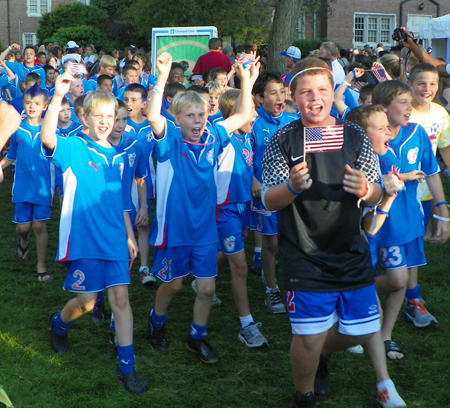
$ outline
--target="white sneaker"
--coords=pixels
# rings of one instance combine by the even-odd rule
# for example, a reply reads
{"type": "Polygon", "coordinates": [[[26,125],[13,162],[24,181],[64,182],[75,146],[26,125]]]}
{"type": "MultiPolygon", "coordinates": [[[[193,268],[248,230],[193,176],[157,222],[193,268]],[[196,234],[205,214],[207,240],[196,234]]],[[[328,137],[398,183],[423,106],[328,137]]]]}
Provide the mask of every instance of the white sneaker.
{"type": "Polygon", "coordinates": [[[356,354],[363,354],[364,352],[364,348],[360,345],[356,345],[356,346],[348,348],[347,347],[347,351],[356,354]]]}
{"type": "Polygon", "coordinates": [[[385,388],[378,392],[379,404],[384,408],[407,408],[407,406],[403,399],[399,395],[394,385],[385,388]]]}
{"type": "Polygon", "coordinates": [[[267,347],[268,343],[266,339],[259,330],[259,327],[263,324],[259,323],[253,323],[248,326],[244,328],[240,329],[238,336],[238,340],[245,344],[249,348],[254,348],[267,347]]]}
{"type": "MultiPolygon", "coordinates": [[[[212,306],[216,306],[221,305],[221,301],[217,296],[215,292],[213,295],[212,306]]],[[[194,279],[191,284],[192,288],[193,289],[196,294],[197,292],[197,290],[196,279],[194,279]]]]}
{"type": "Polygon", "coordinates": [[[146,266],[142,267],[140,267],[139,271],[141,283],[144,284],[150,283],[154,283],[156,282],[156,278],[151,274],[149,268],[146,266]]]}
{"type": "Polygon", "coordinates": [[[277,314],[280,313],[285,313],[286,311],[285,305],[282,302],[280,289],[279,291],[278,287],[274,289],[273,288],[270,292],[266,292],[265,297],[265,303],[270,314],[271,313],[277,314]]]}

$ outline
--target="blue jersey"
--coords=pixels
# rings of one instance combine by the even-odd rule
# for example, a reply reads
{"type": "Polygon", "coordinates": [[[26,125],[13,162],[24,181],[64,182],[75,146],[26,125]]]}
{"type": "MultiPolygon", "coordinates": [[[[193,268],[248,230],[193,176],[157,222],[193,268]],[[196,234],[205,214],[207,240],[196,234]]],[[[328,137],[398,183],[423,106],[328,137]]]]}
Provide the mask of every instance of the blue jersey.
{"type": "Polygon", "coordinates": [[[153,152],[155,141],[153,137],[153,133],[150,124],[140,129],[139,133],[137,138],[142,145],[144,150],[144,158],[148,175],[145,179],[146,184],[147,188],[147,199],[154,199],[156,194],[155,187],[156,173],[153,161],[153,152]]]}
{"type": "Polygon", "coordinates": [[[100,146],[87,138],[76,137],[64,138],[58,135],[56,147],[53,151],[43,148],[45,154],[52,163],[62,171],[64,182],[64,199],[60,222],[59,245],[56,261],[69,261],[83,258],[119,261],[125,261],[129,260],[126,231],[123,216],[123,202],[121,182],[124,168],[125,151],[119,151],[114,147],[107,148],[100,146]]]}
{"type": "Polygon", "coordinates": [[[205,131],[199,142],[195,144],[184,140],[179,130],[166,121],[166,131],[163,138],[155,141],[153,155],[157,159],[156,186],[157,205],[155,218],[152,224],[149,241],[150,245],[158,247],[170,246],[168,247],[217,244],[218,240],[217,229],[215,220],[217,196],[215,177],[218,153],[229,143],[230,139],[224,127],[219,124],[214,128],[214,132],[205,131]]]}
{"type": "Polygon", "coordinates": [[[92,77],[88,79],[84,86],[84,94],[94,91],[98,89],[97,84],[98,75],[93,75],[92,77]]]}
{"type": "Polygon", "coordinates": [[[235,132],[231,136],[229,144],[223,149],[218,158],[217,187],[217,205],[223,205],[233,203],[244,203],[251,200],[251,188],[253,173],[253,154],[250,141],[250,134],[239,134],[235,132]]]}
{"type": "Polygon", "coordinates": [[[165,117],[166,119],[167,120],[171,122],[176,126],[177,126],[175,120],[174,116],[171,115],[167,110],[168,109],[162,108],[161,111],[161,116],[165,117]]]}
{"type": "Polygon", "coordinates": [[[9,104],[13,106],[16,110],[22,117],[22,119],[25,119],[25,114],[23,105],[22,100],[22,96],[18,96],[10,101],[9,104]]]}
{"type": "Polygon", "coordinates": [[[127,135],[127,137],[136,138],[134,139],[138,138],[139,133],[141,129],[147,127],[149,124],[147,120],[145,120],[141,123],[137,123],[133,121],[128,117],[127,118],[127,125],[125,131],[127,135]]]}
{"type": "Polygon", "coordinates": [[[53,96],[55,91],[55,85],[53,84],[50,86],[45,86],[44,88],[48,94],[48,95],[53,96]]]}
{"type": "Polygon", "coordinates": [[[19,87],[19,83],[24,79],[27,73],[24,68],[23,64],[17,62],[13,62],[5,61],[5,63],[11,70],[15,75],[16,73],[16,78],[14,82],[14,84],[11,89],[12,91],[11,95],[13,99],[14,98],[21,95],[22,94],[19,87]]]}
{"type": "Polygon", "coordinates": [[[221,111],[219,110],[216,114],[208,116],[208,122],[212,125],[220,121],[223,121],[223,117],[221,111]]]}
{"type": "Polygon", "coordinates": [[[26,74],[33,73],[40,75],[41,79],[41,84],[44,88],[45,87],[46,81],[46,77],[45,70],[41,67],[36,65],[32,67],[28,67],[25,63],[23,66],[26,74]]]}
{"type": "MultiPolygon", "coordinates": [[[[389,149],[385,155],[379,157],[380,167],[382,174],[388,174],[394,165],[400,174],[416,170],[422,170],[428,177],[439,172],[439,168],[432,149],[430,141],[424,129],[418,124],[409,123],[406,127],[401,127],[399,135],[389,142],[389,149]]],[[[397,196],[392,205],[387,218],[380,230],[377,240],[378,247],[386,247],[404,244],[424,235],[424,218],[420,199],[418,195],[418,181],[410,181],[405,183],[406,190],[399,191],[397,196]]]]}
{"type": "Polygon", "coordinates": [[[61,137],[68,137],[78,135],[78,134],[83,128],[84,127],[80,122],[76,121],[72,121],[71,125],[67,128],[65,129],[57,128],[60,133],[61,137]]]}
{"type": "Polygon", "coordinates": [[[262,158],[266,147],[273,135],[280,129],[299,118],[295,115],[290,113],[283,112],[278,116],[275,117],[268,113],[261,107],[257,110],[258,116],[253,124],[252,136],[251,140],[253,151],[253,165],[254,175],[257,180],[262,183],[262,158]]]}
{"type": "Polygon", "coordinates": [[[41,143],[40,136],[41,126],[32,126],[24,119],[17,131],[11,136],[10,143],[10,147],[7,154],[7,159],[12,161],[16,160],[16,167],[14,175],[14,182],[12,191],[13,195],[13,203],[17,203],[26,202],[40,205],[51,206],[55,183],[55,168],[43,155],[41,151],[41,143]]]}
{"type": "Polygon", "coordinates": [[[121,100],[123,103],[123,98],[125,90],[128,85],[124,82],[121,87],[117,88],[115,93],[113,89],[113,93],[117,99],[121,100]]]}

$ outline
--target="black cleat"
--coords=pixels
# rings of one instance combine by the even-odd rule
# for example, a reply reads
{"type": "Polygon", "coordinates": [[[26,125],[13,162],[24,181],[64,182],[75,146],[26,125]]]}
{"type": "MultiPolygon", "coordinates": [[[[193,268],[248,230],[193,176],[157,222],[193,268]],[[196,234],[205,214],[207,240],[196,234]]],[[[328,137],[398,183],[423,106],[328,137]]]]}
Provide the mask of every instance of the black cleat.
{"type": "Polygon", "coordinates": [[[187,346],[190,351],[197,354],[202,362],[209,364],[212,364],[218,362],[218,357],[211,346],[205,339],[195,340],[189,337],[187,342],[187,346]]]}
{"type": "Polygon", "coordinates": [[[300,392],[296,391],[294,394],[290,408],[315,408],[315,400],[314,393],[310,392],[306,394],[301,394],[300,392]]]}
{"type": "Polygon", "coordinates": [[[67,335],[61,336],[55,333],[53,329],[53,321],[57,314],[57,312],[50,314],[48,318],[48,322],[50,330],[50,344],[52,349],[56,352],[62,353],[66,353],[71,351],[70,343],[67,335]]]}
{"type": "Polygon", "coordinates": [[[162,328],[157,328],[152,324],[151,317],[149,317],[148,322],[149,331],[150,335],[150,343],[153,348],[160,351],[164,351],[168,349],[169,345],[165,334],[165,326],[161,327],[162,328]]]}

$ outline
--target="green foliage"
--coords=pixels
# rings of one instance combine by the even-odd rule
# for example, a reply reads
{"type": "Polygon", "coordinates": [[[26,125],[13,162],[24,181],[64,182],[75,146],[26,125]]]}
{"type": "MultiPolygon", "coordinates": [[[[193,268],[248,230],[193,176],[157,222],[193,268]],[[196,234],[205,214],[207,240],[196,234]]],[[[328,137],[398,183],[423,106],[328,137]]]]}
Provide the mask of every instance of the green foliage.
{"type": "Polygon", "coordinates": [[[96,7],[91,6],[87,6],[77,2],[72,3],[62,4],[57,6],[49,13],[45,13],[39,21],[39,27],[37,31],[37,37],[41,43],[52,38],[57,31],[62,28],[72,27],[76,27],[82,24],[86,26],[94,27],[103,22],[108,16],[107,12],[96,7]]]}
{"type": "Polygon", "coordinates": [[[105,33],[98,29],[90,26],[84,25],[80,25],[75,27],[60,28],[53,36],[61,44],[65,44],[69,41],[72,40],[82,47],[86,45],[91,43],[95,45],[97,49],[108,49],[111,47],[111,43],[107,37],[105,33]]]}

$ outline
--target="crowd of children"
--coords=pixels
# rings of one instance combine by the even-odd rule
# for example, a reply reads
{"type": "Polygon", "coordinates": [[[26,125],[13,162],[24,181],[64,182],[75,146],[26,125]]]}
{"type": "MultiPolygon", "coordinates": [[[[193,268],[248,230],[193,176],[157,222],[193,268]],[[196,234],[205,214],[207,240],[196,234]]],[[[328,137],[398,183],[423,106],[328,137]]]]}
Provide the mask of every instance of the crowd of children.
{"type": "Polygon", "coordinates": [[[161,281],[147,321],[151,346],[162,352],[170,346],[165,329],[169,305],[182,287],[183,278],[192,275],[196,296],[186,346],[205,363],[215,363],[221,358],[206,340],[210,308],[220,302],[215,293],[215,282],[227,260],[231,273],[231,289],[240,323],[237,339],[249,348],[267,347],[269,343],[251,314],[247,290],[248,270],[245,241],[250,230],[254,231],[253,271],[261,276],[265,287],[265,303],[269,313],[288,313],[293,335],[290,354],[295,390],[291,408],[312,407],[329,393],[328,361],[332,353],[341,350],[362,353],[366,347],[375,371],[380,404],[386,408],[406,407],[388,374],[386,361],[406,358],[395,339],[395,323],[405,301],[407,319],[420,329],[438,321],[425,307],[418,280],[418,267],[426,264],[423,240],[445,243],[450,233],[449,213],[439,174],[437,147],[445,165],[450,165],[450,117],[444,108],[433,102],[438,92],[439,71],[431,64],[419,63],[410,69],[407,82],[390,67],[387,54],[375,61],[355,55],[347,62],[332,43],[324,43],[316,55],[300,59],[301,51],[291,46],[281,56],[297,55],[286,66],[288,77],[261,68],[260,57],[252,51],[230,62],[221,51],[221,40],[210,41],[210,52],[196,64],[197,70],[187,81],[183,65],[172,61],[171,55],[163,52],[154,62],[157,78],[150,75],[148,57],[131,47],[118,75],[118,60],[111,55],[96,56],[92,45],[87,45],[83,63],[76,57],[76,42],[67,43],[68,53],[53,65],[48,52],[25,47],[23,64],[8,57],[20,47],[14,43],[0,54],[2,95],[22,118],[0,163],[0,182],[5,168],[15,164],[12,198],[17,235],[16,256],[21,263],[28,259],[31,228],[36,236],[37,276],[42,283],[53,280],[46,267],[48,235],[45,222],[51,217],[53,196],[56,192],[62,208],[56,260],[68,267],[64,288],[76,294],[59,312],[49,314],[51,348],[58,353],[71,350],[68,332],[74,320],[91,310],[95,323],[104,320],[104,289],[112,310],[111,335],[116,345],[121,378],[128,392],[143,393],[148,385],[134,370],[133,318],[128,295],[132,262],[140,252],[139,276],[143,284],[161,281]],[[277,283],[276,265],[280,257],[285,297],[277,283]],[[154,219],[149,221],[154,198],[154,219]],[[149,246],[155,247],[151,263],[149,246]]]}

